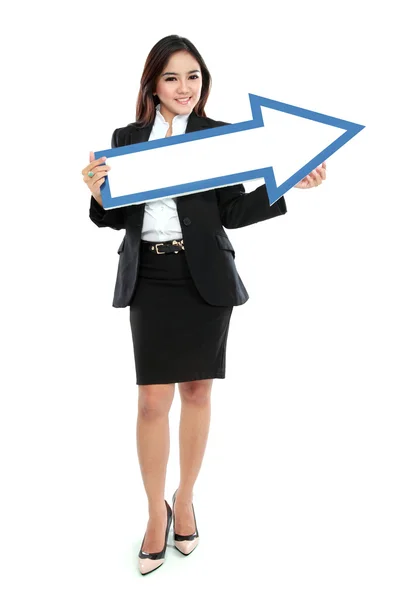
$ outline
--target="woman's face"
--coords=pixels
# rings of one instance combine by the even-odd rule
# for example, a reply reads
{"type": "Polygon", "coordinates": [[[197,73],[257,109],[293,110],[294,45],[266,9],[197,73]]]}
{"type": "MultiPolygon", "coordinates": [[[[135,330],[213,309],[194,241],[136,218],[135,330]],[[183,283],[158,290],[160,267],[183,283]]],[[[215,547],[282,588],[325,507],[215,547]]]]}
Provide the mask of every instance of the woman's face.
{"type": "Polygon", "coordinates": [[[166,120],[171,123],[174,116],[186,114],[190,114],[200,98],[202,85],[202,79],[200,65],[192,55],[186,51],[176,51],[170,58],[161,75],[158,77],[155,91],[160,101],[160,107],[161,113],[166,120]],[[178,101],[178,98],[186,99],[189,98],[189,102],[183,104],[178,101]]]}

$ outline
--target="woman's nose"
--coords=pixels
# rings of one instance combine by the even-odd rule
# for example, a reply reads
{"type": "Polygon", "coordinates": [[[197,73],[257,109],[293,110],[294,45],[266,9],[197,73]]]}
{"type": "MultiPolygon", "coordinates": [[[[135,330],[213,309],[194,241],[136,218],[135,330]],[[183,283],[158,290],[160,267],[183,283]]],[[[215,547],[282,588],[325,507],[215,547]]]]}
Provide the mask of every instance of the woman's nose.
{"type": "Polygon", "coordinates": [[[189,91],[189,87],[185,84],[182,84],[178,89],[178,93],[182,95],[185,93],[187,93],[189,91]]]}

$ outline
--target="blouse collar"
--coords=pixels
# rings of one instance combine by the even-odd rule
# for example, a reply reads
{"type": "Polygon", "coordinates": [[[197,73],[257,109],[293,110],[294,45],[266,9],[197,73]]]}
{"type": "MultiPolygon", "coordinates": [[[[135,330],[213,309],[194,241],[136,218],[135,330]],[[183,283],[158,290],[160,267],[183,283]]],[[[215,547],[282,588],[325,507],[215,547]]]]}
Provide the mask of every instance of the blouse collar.
{"type": "MultiPolygon", "coordinates": [[[[188,120],[191,113],[187,114],[179,114],[174,116],[172,123],[176,121],[186,125],[188,120]]],[[[167,123],[167,122],[160,111],[160,102],[156,107],[156,118],[158,119],[165,124],[167,123]]]]}

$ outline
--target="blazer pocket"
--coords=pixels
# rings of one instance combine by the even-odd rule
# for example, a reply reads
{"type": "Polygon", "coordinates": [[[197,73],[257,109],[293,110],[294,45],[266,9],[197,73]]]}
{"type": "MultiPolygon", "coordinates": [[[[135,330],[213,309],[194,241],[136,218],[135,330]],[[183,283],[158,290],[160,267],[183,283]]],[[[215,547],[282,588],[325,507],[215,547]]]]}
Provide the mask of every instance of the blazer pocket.
{"type": "Polygon", "coordinates": [[[228,237],[220,234],[215,234],[218,244],[221,249],[231,251],[233,254],[234,259],[235,257],[235,251],[228,237]]]}
{"type": "Polygon", "coordinates": [[[125,243],[125,235],[117,251],[119,255],[122,251],[123,251],[125,243]]]}

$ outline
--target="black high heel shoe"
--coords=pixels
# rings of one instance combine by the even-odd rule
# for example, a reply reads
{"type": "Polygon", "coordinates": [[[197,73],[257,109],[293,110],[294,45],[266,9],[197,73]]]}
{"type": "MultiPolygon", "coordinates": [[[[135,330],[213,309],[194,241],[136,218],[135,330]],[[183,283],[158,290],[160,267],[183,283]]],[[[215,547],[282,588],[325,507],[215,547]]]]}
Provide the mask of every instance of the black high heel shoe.
{"type": "Polygon", "coordinates": [[[148,574],[161,566],[165,561],[165,555],[167,544],[167,540],[172,520],[172,512],[171,508],[166,500],[165,501],[167,512],[167,524],[165,534],[165,541],[163,549],[159,552],[151,553],[147,553],[142,551],[145,535],[143,539],[138,556],[139,569],[142,575],[148,574]]]}
{"type": "Polygon", "coordinates": [[[193,504],[192,502],[192,507],[195,524],[195,533],[188,535],[180,535],[175,532],[175,521],[174,508],[177,490],[176,490],[173,496],[172,507],[173,522],[174,524],[174,545],[182,554],[187,555],[191,553],[197,546],[199,542],[199,537],[193,504]]]}

